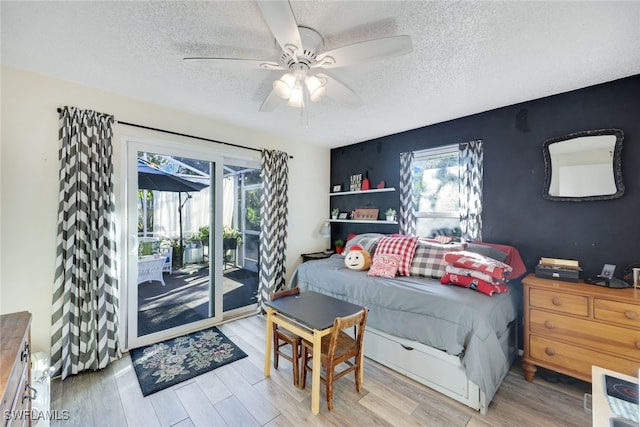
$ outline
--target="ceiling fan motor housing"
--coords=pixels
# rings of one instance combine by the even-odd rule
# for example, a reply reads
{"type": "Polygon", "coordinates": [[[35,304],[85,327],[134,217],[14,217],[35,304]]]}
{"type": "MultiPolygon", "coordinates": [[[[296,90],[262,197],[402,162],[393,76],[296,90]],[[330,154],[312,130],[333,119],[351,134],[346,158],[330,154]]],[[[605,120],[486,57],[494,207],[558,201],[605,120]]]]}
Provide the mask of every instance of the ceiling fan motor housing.
{"type": "Polygon", "coordinates": [[[296,66],[296,64],[305,64],[307,71],[311,66],[311,65],[317,62],[317,54],[323,47],[324,41],[321,35],[316,31],[310,28],[298,26],[302,43],[302,47],[299,50],[292,46],[290,50],[283,50],[280,57],[280,62],[282,66],[293,70],[301,68],[296,66]]]}

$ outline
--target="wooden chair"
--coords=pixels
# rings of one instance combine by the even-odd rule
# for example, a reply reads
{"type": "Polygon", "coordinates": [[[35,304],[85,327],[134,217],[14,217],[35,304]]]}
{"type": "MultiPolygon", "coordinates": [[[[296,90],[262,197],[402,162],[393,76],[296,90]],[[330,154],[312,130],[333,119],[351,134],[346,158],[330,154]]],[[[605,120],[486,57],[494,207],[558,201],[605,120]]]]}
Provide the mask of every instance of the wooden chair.
{"type": "MultiPolygon", "coordinates": [[[[333,410],[333,382],[352,371],[355,373],[355,383],[356,391],[360,392],[363,368],[363,345],[364,331],[368,310],[364,307],[363,310],[353,315],[334,319],[332,334],[322,337],[321,345],[321,364],[325,371],[325,377],[321,376],[321,381],[325,384],[328,410],[333,410]],[[354,335],[355,339],[348,335],[344,330],[355,326],[354,335]],[[349,366],[340,372],[336,373],[336,367],[343,363],[349,366]]],[[[303,339],[302,344],[302,365],[301,388],[305,389],[307,372],[312,370],[308,362],[312,359],[313,349],[313,344],[303,339]]]]}
{"type": "MultiPolygon", "coordinates": [[[[293,376],[293,382],[295,386],[299,386],[299,363],[300,355],[301,337],[283,328],[279,328],[275,323],[273,326],[273,344],[274,368],[278,369],[279,359],[279,355],[292,362],[293,376]],[[291,345],[291,356],[280,349],[287,345],[291,345]]],[[[273,293],[270,294],[270,300],[274,300],[288,296],[297,295],[301,292],[298,287],[273,293]]]]}

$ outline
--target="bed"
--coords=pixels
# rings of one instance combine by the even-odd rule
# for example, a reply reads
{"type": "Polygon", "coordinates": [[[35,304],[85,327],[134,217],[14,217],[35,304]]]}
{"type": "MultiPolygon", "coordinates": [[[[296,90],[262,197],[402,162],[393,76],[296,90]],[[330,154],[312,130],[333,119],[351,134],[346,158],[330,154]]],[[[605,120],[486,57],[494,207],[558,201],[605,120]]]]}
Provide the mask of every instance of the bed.
{"type": "MultiPolygon", "coordinates": [[[[303,291],[315,291],[367,307],[370,311],[366,327],[365,356],[385,365],[484,414],[489,404],[517,354],[516,327],[521,298],[520,283],[514,280],[506,284],[510,292],[489,296],[463,287],[441,284],[439,279],[399,275],[394,278],[370,277],[367,272],[346,269],[342,255],[333,255],[327,259],[310,261],[300,265],[293,275],[291,286],[297,286],[303,291]]],[[[522,262],[514,248],[510,248],[511,255],[518,263],[522,262]]]]}

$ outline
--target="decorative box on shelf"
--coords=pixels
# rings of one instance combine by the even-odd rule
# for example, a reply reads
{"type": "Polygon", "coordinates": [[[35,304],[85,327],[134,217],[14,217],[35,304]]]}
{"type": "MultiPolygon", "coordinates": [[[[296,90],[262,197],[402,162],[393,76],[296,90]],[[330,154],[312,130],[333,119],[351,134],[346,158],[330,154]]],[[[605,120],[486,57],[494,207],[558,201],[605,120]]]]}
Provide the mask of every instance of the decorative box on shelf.
{"type": "Polygon", "coordinates": [[[578,261],[561,259],[549,258],[542,257],[535,269],[535,276],[541,278],[559,280],[573,282],[578,282],[580,277],[581,268],[578,261]]]}

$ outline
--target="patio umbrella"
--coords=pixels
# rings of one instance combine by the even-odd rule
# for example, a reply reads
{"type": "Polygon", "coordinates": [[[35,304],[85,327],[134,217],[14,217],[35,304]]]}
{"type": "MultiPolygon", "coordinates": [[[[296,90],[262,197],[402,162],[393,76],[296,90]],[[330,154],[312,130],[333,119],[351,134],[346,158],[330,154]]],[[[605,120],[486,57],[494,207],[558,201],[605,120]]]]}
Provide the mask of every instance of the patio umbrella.
{"type": "Polygon", "coordinates": [[[178,212],[179,214],[179,233],[181,253],[181,261],[184,253],[183,242],[182,219],[182,208],[184,203],[182,202],[181,193],[187,193],[195,191],[198,192],[209,185],[190,181],[168,172],[166,172],[152,166],[143,160],[137,159],[138,179],[138,189],[172,192],[178,192],[179,200],[178,212]]]}
{"type": "Polygon", "coordinates": [[[137,162],[138,168],[138,188],[150,190],[174,192],[186,192],[199,191],[209,185],[193,182],[170,173],[166,172],[154,167],[139,158],[137,162]]]}

